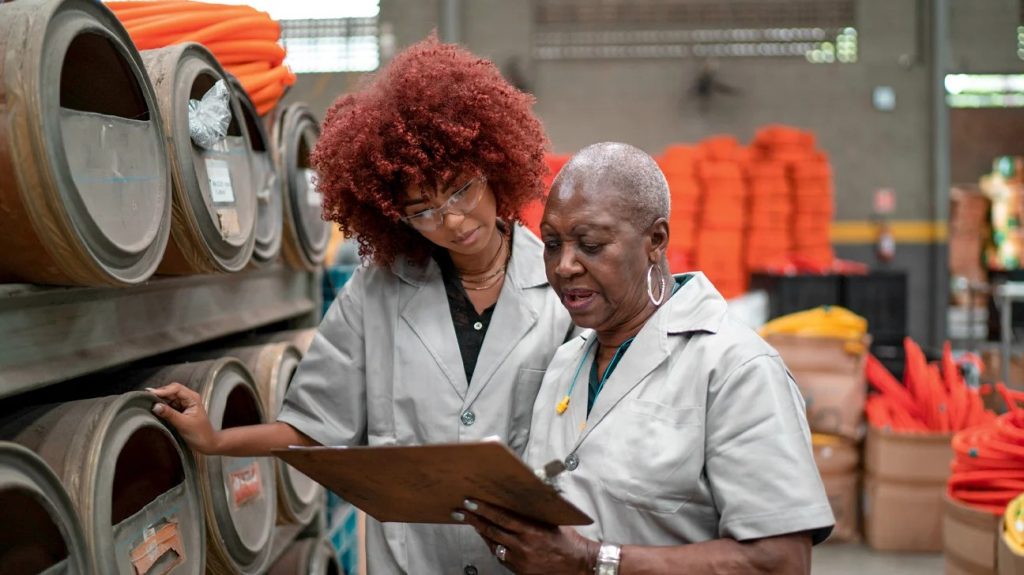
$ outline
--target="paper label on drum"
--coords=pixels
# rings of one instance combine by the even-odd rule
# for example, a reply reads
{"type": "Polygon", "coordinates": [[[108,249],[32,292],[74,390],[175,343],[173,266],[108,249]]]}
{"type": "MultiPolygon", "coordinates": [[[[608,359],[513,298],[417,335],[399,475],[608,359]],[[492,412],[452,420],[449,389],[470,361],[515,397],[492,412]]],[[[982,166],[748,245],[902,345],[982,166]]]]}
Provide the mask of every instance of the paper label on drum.
{"type": "Polygon", "coordinates": [[[228,473],[229,491],[232,502],[236,508],[238,508],[253,500],[257,499],[262,494],[263,488],[260,474],[259,463],[254,460],[249,464],[240,469],[228,473]]]}
{"type": "Polygon", "coordinates": [[[170,519],[161,521],[144,529],[141,542],[130,551],[130,559],[136,573],[140,575],[164,575],[169,573],[176,567],[184,562],[186,558],[183,543],[180,536],[177,518],[172,516],[170,519]]]}
{"type": "Polygon", "coordinates": [[[237,210],[232,208],[224,208],[216,210],[220,231],[224,240],[241,234],[241,227],[237,210]]]}
{"type": "Polygon", "coordinates": [[[310,169],[304,170],[304,174],[307,184],[307,196],[306,194],[307,201],[310,206],[321,206],[321,195],[317,189],[317,176],[315,171],[310,169]]]}
{"type": "Polygon", "coordinates": [[[210,187],[211,198],[214,203],[235,203],[235,198],[232,186],[228,161],[207,158],[205,160],[210,187]]]}

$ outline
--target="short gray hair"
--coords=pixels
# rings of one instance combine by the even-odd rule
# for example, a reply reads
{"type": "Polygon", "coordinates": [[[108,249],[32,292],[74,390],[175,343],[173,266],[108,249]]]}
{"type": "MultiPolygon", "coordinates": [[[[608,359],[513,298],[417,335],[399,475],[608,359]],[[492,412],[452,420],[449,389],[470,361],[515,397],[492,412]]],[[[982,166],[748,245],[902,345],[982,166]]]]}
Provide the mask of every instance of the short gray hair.
{"type": "Polygon", "coordinates": [[[620,192],[620,200],[625,210],[625,216],[640,230],[644,230],[659,218],[670,218],[670,193],[665,177],[654,159],[644,151],[625,143],[603,142],[587,146],[575,154],[560,171],[551,187],[553,194],[566,187],[570,189],[591,188],[598,184],[607,185],[620,192]]]}

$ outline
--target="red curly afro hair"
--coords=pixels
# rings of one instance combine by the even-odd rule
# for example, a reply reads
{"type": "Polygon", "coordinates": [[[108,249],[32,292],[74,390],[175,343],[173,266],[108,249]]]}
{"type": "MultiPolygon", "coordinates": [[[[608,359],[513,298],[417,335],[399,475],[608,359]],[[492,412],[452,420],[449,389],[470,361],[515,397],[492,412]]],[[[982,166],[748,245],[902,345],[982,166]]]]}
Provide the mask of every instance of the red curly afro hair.
{"type": "Polygon", "coordinates": [[[521,221],[520,212],[529,202],[543,197],[544,153],[547,142],[541,125],[530,109],[535,99],[509,85],[492,62],[476,57],[458,46],[442,43],[434,35],[406,49],[357,92],[340,97],[327,112],[321,136],[310,158],[319,176],[318,187],[323,197],[323,216],[338,224],[345,235],[357,235],[361,255],[385,267],[401,256],[420,263],[428,257],[433,243],[399,221],[401,200],[407,185],[416,184],[432,190],[464,172],[484,174],[496,199],[497,216],[508,221],[521,221]]]}

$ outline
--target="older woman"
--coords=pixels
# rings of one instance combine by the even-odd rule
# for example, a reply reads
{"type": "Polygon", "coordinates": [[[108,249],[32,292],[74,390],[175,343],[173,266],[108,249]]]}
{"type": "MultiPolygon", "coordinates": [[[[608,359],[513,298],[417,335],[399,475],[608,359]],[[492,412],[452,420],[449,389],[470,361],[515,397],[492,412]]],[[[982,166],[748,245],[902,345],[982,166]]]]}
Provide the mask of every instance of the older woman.
{"type": "MultiPolygon", "coordinates": [[[[317,169],[325,216],[359,238],[362,254],[371,262],[358,270],[329,309],[289,389],[282,412],[274,423],[213,431],[196,393],[176,384],[154,391],[172,407],[157,406],[156,413],[177,427],[193,449],[207,454],[262,455],[287,445],[404,445],[477,441],[496,434],[521,454],[526,444],[534,401],[547,364],[572,324],[544,277],[541,242],[516,222],[524,205],[542,195],[544,135],[530,109],[533,99],[509,86],[492,63],[432,38],[404,50],[365,87],[338,100],[328,113],[312,161],[317,169]]],[[[468,526],[379,523],[370,519],[367,530],[368,565],[371,573],[490,573],[506,571],[468,526]]]]}
{"type": "Polygon", "coordinates": [[[655,162],[643,152],[625,144],[598,144],[582,150],[565,166],[553,185],[541,224],[547,278],[577,325],[591,330],[561,347],[549,367],[537,399],[526,459],[537,468],[552,459],[563,460],[567,470],[557,481],[565,496],[596,520],[579,530],[535,524],[473,500],[453,515],[473,525],[501,559],[517,573],[809,573],[811,545],[826,538],[834,521],[813,459],[802,399],[778,353],[728,314],[726,302],[701,273],[669,275],[667,264],[669,197],[667,185],[655,162]]]}

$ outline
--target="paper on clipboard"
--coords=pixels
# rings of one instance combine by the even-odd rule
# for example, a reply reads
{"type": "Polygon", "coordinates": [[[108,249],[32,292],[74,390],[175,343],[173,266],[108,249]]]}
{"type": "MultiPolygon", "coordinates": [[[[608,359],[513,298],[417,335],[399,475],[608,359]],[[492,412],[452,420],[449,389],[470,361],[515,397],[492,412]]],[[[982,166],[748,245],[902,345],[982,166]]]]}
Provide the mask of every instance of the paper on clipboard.
{"type": "Polygon", "coordinates": [[[589,525],[593,520],[565,499],[550,485],[543,481],[504,444],[495,442],[479,443],[368,447],[308,447],[274,450],[273,454],[381,522],[431,523],[444,524],[456,523],[451,516],[452,511],[461,508],[465,498],[478,500],[508,509],[528,518],[554,525],[589,525]]]}

